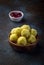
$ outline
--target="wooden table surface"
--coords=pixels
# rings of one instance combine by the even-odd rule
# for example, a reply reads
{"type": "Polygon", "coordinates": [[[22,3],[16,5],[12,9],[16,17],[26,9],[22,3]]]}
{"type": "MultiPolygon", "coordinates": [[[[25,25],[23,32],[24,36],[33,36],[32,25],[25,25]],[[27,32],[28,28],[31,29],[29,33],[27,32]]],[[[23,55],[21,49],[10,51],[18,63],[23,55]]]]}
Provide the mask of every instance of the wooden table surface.
{"type": "Polygon", "coordinates": [[[0,65],[44,65],[44,2],[41,0],[0,0],[0,65]],[[9,44],[8,39],[8,35],[10,31],[13,27],[16,27],[24,24],[28,24],[32,27],[38,30],[38,33],[40,37],[40,40],[38,44],[39,44],[36,49],[36,51],[34,51],[31,53],[25,53],[21,52],[23,53],[17,52],[14,50],[12,48],[9,44]],[[12,10],[20,10],[24,12],[24,19],[20,22],[22,23],[16,23],[11,21],[9,18],[8,13],[12,10]]]}

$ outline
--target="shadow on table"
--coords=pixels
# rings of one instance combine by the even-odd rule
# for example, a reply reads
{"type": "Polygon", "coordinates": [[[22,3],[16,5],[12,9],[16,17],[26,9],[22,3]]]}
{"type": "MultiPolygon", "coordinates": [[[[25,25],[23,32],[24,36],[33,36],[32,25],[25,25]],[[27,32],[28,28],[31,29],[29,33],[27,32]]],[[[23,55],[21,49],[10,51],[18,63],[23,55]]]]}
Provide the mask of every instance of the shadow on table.
{"type": "Polygon", "coordinates": [[[13,51],[14,51],[21,54],[21,53],[28,54],[35,56],[40,54],[41,50],[40,52],[41,48],[41,46],[38,44],[35,48],[30,51],[23,50],[19,50],[12,47],[13,51]]]}

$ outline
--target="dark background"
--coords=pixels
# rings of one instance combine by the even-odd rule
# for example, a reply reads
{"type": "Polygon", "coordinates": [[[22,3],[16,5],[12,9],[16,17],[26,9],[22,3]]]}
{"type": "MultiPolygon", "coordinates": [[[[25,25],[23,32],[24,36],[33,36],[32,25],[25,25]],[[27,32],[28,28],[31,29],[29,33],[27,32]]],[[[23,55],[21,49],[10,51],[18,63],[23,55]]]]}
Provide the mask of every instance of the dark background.
{"type": "Polygon", "coordinates": [[[40,0],[0,0],[0,65],[44,65],[44,1],[40,0]],[[37,50],[31,53],[25,53],[21,52],[23,53],[17,52],[14,50],[12,48],[9,44],[8,39],[8,35],[10,31],[13,27],[16,27],[22,25],[23,24],[28,24],[32,27],[37,29],[38,31],[39,37],[40,35],[40,40],[38,44],[39,44],[36,49],[37,50]],[[9,18],[8,13],[12,10],[20,10],[24,12],[24,19],[20,22],[22,23],[16,23],[11,21],[9,18]]]}

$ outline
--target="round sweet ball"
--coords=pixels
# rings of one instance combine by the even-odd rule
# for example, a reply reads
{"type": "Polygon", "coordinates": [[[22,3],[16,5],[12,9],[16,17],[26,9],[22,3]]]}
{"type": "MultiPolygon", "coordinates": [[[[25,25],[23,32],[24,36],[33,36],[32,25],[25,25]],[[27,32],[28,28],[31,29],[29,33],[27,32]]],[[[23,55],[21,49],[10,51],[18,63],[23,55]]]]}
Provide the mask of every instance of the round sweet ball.
{"type": "Polygon", "coordinates": [[[22,36],[18,38],[17,43],[19,45],[26,45],[27,43],[27,41],[25,37],[22,36]]]}
{"type": "Polygon", "coordinates": [[[13,28],[10,33],[13,34],[16,28],[13,28]]]}
{"type": "Polygon", "coordinates": [[[11,34],[10,37],[10,41],[15,42],[16,42],[18,38],[17,34],[11,34]]]}
{"type": "Polygon", "coordinates": [[[19,27],[15,28],[14,27],[11,31],[12,34],[14,34],[14,33],[18,35],[19,37],[21,34],[21,28],[19,27]]]}
{"type": "Polygon", "coordinates": [[[36,41],[36,37],[33,35],[32,35],[28,38],[28,42],[31,43],[35,43],[36,41]]]}
{"type": "Polygon", "coordinates": [[[23,36],[27,38],[30,36],[30,33],[28,29],[23,29],[21,32],[21,36],[23,36]]]}
{"type": "Polygon", "coordinates": [[[37,35],[37,30],[35,29],[31,29],[31,34],[35,36],[37,35]]]}
{"type": "Polygon", "coordinates": [[[30,32],[30,26],[28,25],[23,25],[22,27],[21,25],[21,30],[24,29],[28,29],[30,32]]]}

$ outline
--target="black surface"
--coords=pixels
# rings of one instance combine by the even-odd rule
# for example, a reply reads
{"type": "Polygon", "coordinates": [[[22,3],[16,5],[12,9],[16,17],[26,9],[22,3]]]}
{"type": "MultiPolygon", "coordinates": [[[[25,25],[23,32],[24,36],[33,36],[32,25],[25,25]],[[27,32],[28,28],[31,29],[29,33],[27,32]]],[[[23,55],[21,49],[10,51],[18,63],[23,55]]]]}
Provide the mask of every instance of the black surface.
{"type": "Polygon", "coordinates": [[[23,0],[25,1],[21,0],[12,0],[14,1],[10,0],[0,0],[0,65],[44,65],[44,8],[43,10],[44,6],[44,2],[39,0],[33,1],[35,0],[28,1],[30,0],[23,0]],[[8,39],[8,35],[10,31],[13,27],[16,27],[22,25],[23,24],[28,24],[32,27],[37,29],[38,31],[39,37],[40,35],[40,40],[38,44],[40,45],[38,46],[37,46],[36,50],[31,53],[25,53],[21,52],[23,53],[17,52],[14,50],[12,48],[9,44],[8,39]],[[24,12],[24,19],[20,22],[22,23],[16,23],[11,21],[9,18],[8,13],[12,10],[20,10],[24,12]]]}

